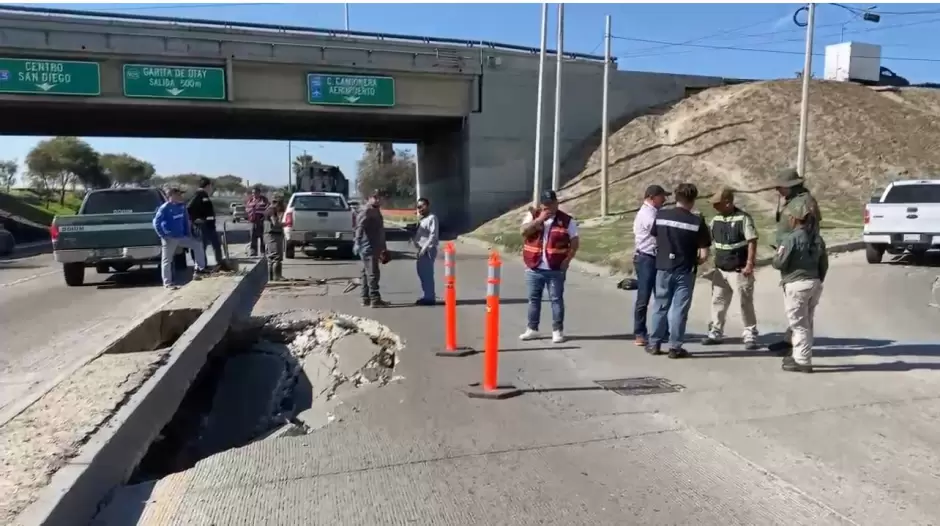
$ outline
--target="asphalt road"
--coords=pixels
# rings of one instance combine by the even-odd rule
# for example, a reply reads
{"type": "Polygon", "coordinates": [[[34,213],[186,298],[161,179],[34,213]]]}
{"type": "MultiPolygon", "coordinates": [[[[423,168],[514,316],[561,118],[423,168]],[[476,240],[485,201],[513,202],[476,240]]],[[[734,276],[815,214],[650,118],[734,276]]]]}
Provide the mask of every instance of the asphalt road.
{"type": "MultiPolygon", "coordinates": [[[[110,339],[124,331],[141,315],[167,301],[170,296],[162,288],[158,269],[153,265],[124,274],[98,275],[94,269],[86,269],[85,285],[78,287],[66,287],[60,265],[55,262],[51,253],[32,255],[25,251],[26,256],[0,259],[0,393],[0,424],[12,409],[11,402],[43,388],[83,358],[100,350],[110,339]]],[[[244,225],[230,225],[232,243],[247,243],[247,231],[244,225]]],[[[243,245],[233,245],[232,253],[241,253],[243,245]]]]}
{"type": "MultiPolygon", "coordinates": [[[[704,347],[694,341],[708,328],[710,297],[705,282],[697,282],[688,329],[690,360],[648,356],[630,341],[632,293],[616,290],[610,280],[569,273],[566,289],[568,343],[555,346],[548,341],[518,342],[527,315],[523,270],[517,257],[503,263],[499,380],[527,390],[520,398],[502,401],[473,401],[459,390],[480,377],[481,357],[437,358],[429,353],[442,342],[442,307],[411,307],[418,291],[413,262],[402,257],[383,267],[382,296],[395,304],[390,310],[359,307],[356,291],[343,294],[345,279],[359,275],[357,262],[299,257],[286,265],[286,277],[305,280],[292,288],[269,287],[255,313],[303,309],[329,310],[374,318],[400,335],[406,343],[395,372],[402,378],[383,387],[347,392],[326,426],[306,436],[274,439],[224,452],[158,482],[117,493],[111,504],[114,511],[134,511],[103,522],[109,526],[168,524],[197,525],[251,523],[277,525],[332,524],[607,524],[892,525],[935,524],[940,512],[940,437],[940,347],[936,346],[940,311],[928,306],[936,265],[866,264],[862,252],[834,256],[816,319],[816,375],[781,372],[779,359],[763,351],[749,352],[741,347],[738,309],[731,308],[726,345],[704,347]],[[685,387],[676,393],[620,397],[597,386],[595,380],[656,376],[685,387]]],[[[457,277],[459,343],[480,348],[485,309],[486,253],[458,244],[457,277]]],[[[778,273],[763,267],[757,276],[756,303],[763,343],[770,343],[785,326],[778,273]]],[[[550,314],[543,308],[543,331],[550,314]]]]}

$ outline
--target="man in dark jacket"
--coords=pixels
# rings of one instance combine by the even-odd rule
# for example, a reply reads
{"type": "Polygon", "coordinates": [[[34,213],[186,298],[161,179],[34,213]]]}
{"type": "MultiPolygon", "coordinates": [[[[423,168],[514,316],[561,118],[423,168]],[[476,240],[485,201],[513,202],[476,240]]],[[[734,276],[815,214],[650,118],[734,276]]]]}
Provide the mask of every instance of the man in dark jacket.
{"type": "Polygon", "coordinates": [[[225,268],[225,263],[220,241],[216,226],[216,219],[213,205],[211,198],[213,191],[212,181],[206,177],[202,177],[199,183],[199,189],[194,193],[187,206],[188,213],[200,236],[205,252],[211,244],[218,268],[225,268]]]}
{"type": "Polygon", "coordinates": [[[380,264],[388,261],[384,224],[384,219],[380,210],[380,197],[379,193],[374,193],[359,213],[354,234],[354,248],[362,262],[361,280],[362,298],[362,306],[383,307],[389,305],[381,297],[379,288],[380,270],[380,264]]]}

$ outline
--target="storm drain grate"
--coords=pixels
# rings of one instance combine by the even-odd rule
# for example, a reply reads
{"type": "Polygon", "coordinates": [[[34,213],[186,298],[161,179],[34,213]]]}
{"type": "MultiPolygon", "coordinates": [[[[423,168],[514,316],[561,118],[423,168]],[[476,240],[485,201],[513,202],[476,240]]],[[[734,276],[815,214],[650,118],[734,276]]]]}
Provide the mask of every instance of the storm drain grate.
{"type": "Polygon", "coordinates": [[[596,384],[605,389],[622,396],[633,396],[679,392],[685,388],[682,385],[674,384],[663,378],[653,377],[635,377],[633,378],[627,378],[595,381],[596,384]]]}

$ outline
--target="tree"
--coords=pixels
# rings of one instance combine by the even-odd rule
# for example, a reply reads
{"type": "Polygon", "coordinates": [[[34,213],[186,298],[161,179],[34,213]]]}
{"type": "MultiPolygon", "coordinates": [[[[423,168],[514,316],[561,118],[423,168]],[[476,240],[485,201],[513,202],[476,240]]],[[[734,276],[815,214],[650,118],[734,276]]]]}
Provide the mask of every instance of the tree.
{"type": "Polygon", "coordinates": [[[119,154],[105,154],[101,156],[100,163],[104,173],[109,177],[113,184],[117,186],[144,185],[155,175],[155,168],[151,163],[138,159],[125,153],[119,154]]]}
{"type": "Polygon", "coordinates": [[[64,205],[66,189],[80,182],[87,188],[100,188],[110,186],[110,180],[101,168],[99,154],[87,143],[75,137],[57,137],[39,142],[28,154],[26,161],[33,182],[38,184],[43,191],[58,190],[60,204],[64,205]]]}
{"type": "Polygon", "coordinates": [[[245,188],[244,182],[242,178],[237,176],[228,174],[219,177],[215,179],[213,184],[217,191],[224,193],[236,193],[236,194],[244,192],[245,188]]]}
{"type": "Polygon", "coordinates": [[[295,177],[307,166],[315,162],[313,156],[306,153],[306,152],[302,154],[297,156],[292,163],[292,170],[295,177]]]}
{"type": "Polygon", "coordinates": [[[0,161],[0,186],[2,186],[9,192],[16,179],[16,174],[18,170],[18,166],[16,160],[8,160],[4,161],[0,161]]]}
{"type": "Polygon", "coordinates": [[[393,200],[413,199],[416,194],[416,166],[413,154],[407,150],[392,151],[389,144],[377,143],[367,143],[364,150],[363,156],[357,163],[357,185],[360,195],[368,195],[377,190],[393,200]]]}

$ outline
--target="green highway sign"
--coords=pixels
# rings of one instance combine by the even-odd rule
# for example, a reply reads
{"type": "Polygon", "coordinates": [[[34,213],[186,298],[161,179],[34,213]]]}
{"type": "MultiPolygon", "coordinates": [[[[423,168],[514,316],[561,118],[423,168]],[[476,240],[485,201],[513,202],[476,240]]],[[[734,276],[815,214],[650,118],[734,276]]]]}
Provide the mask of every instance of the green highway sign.
{"type": "Polygon", "coordinates": [[[125,64],[123,68],[123,89],[125,97],[136,98],[183,99],[198,100],[226,100],[226,81],[224,67],[199,67],[172,65],[159,65],[125,64]]]}
{"type": "Polygon", "coordinates": [[[0,93],[17,94],[96,96],[101,94],[100,68],[98,63],[60,60],[9,58],[0,58],[0,93]]]}
{"type": "Polygon", "coordinates": [[[394,78],[385,76],[373,76],[307,73],[308,103],[315,105],[332,105],[370,107],[395,107],[395,83],[394,78]]]}

